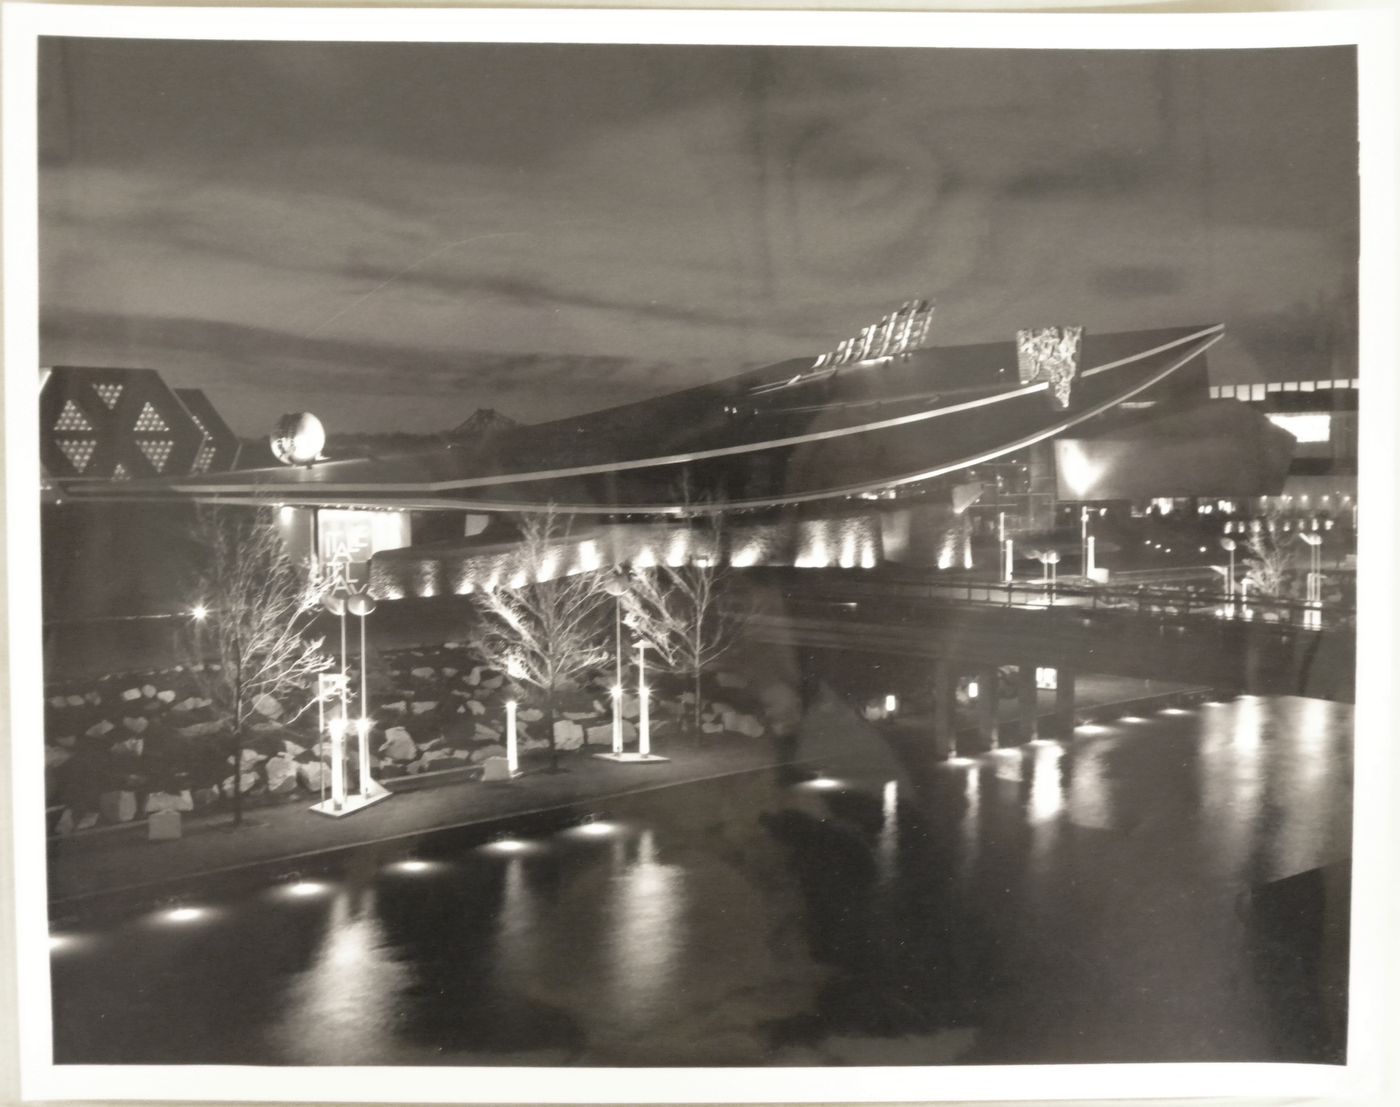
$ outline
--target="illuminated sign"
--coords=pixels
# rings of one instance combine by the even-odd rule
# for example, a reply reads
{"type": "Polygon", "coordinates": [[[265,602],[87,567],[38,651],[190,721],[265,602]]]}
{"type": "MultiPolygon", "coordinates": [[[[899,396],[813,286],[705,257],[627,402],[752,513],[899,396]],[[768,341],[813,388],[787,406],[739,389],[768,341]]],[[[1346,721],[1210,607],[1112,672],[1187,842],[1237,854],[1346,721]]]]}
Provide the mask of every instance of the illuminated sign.
{"type": "Polygon", "coordinates": [[[319,540],[317,554],[324,571],[336,584],[357,585],[366,580],[368,562],[375,553],[385,550],[402,548],[410,544],[411,532],[409,514],[401,511],[362,511],[338,509],[320,509],[318,513],[319,540]]]}

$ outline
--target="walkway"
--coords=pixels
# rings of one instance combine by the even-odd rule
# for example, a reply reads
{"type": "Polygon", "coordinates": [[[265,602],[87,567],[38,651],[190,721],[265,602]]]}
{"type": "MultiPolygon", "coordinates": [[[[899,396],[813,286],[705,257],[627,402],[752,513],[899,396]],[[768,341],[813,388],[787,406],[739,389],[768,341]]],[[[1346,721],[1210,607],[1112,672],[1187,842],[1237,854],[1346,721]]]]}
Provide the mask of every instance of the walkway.
{"type": "MultiPolygon", "coordinates": [[[[512,782],[486,785],[454,773],[442,774],[443,783],[433,788],[425,777],[391,782],[414,788],[342,820],[315,814],[302,802],[251,809],[242,828],[231,828],[227,813],[186,817],[182,839],[148,842],[143,823],[50,840],[48,873],[51,914],[58,916],[104,896],[170,893],[177,882],[273,863],[292,869],[314,865],[318,855],[398,841],[406,850],[418,836],[439,830],[526,817],[544,811],[577,808],[581,818],[623,795],[767,769],[785,763],[814,765],[849,753],[853,736],[870,736],[873,729],[836,701],[828,699],[807,714],[793,748],[781,750],[773,740],[724,735],[707,737],[702,747],[689,740],[658,741],[653,749],[671,761],[632,766],[574,754],[561,756],[562,773],[545,772],[543,762],[525,762],[526,775],[512,782]]],[[[1080,708],[1122,706],[1191,690],[1181,685],[1109,677],[1092,677],[1079,680],[1080,708]]],[[[901,724],[898,745],[907,749],[911,719],[901,724]]],[[[1014,700],[1001,705],[1008,721],[1016,711],[1014,700]]]]}

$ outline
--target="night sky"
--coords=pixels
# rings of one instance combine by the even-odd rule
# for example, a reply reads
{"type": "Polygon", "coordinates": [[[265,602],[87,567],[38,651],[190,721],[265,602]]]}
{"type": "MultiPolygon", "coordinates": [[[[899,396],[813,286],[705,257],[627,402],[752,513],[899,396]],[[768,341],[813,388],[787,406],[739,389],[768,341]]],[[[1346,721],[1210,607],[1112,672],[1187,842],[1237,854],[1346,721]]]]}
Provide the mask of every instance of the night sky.
{"type": "Polygon", "coordinates": [[[530,422],[618,403],[827,348],[909,297],[936,299],[935,343],[1008,339],[1018,326],[1074,322],[1101,331],[1224,321],[1230,336],[1210,354],[1217,381],[1354,375],[1357,226],[1355,62],[1350,48],[1182,52],[883,50],[719,47],[197,43],[48,39],[41,51],[42,362],[155,367],[174,385],[204,387],[237,432],[260,435],[282,411],[312,409],[337,431],[444,430],[484,406],[530,422]]]}

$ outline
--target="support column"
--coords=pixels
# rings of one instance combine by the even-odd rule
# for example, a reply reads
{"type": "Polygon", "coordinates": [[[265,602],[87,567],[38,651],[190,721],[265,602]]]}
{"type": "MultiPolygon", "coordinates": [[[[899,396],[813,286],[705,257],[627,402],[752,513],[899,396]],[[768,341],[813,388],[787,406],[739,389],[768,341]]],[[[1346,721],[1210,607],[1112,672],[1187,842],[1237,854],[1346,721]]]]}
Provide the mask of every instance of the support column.
{"type": "Polygon", "coordinates": [[[1072,740],[1075,724],[1075,674],[1073,670],[1062,667],[1057,670],[1057,685],[1053,726],[1054,737],[1063,741],[1072,740]]]}
{"type": "Polygon", "coordinates": [[[1036,679],[1036,666],[1032,663],[1022,663],[1017,670],[1016,682],[1017,690],[1017,725],[1013,739],[1019,744],[1034,740],[1037,736],[1038,694],[1036,679]]]}
{"type": "Polygon", "coordinates": [[[956,754],[956,703],[957,671],[949,660],[939,658],[933,662],[933,740],[936,759],[941,760],[956,754]]]}
{"type": "Polygon", "coordinates": [[[979,670],[977,675],[978,695],[974,704],[977,724],[976,752],[982,752],[997,748],[998,741],[999,689],[999,670],[995,667],[986,667],[979,670]]]}

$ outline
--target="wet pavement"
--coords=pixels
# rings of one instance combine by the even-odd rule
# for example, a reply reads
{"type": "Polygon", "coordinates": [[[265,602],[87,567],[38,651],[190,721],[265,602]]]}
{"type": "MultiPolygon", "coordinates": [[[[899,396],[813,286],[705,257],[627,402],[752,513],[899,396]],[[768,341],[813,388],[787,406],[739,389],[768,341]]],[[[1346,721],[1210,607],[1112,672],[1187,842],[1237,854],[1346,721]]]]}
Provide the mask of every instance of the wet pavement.
{"type": "Polygon", "coordinates": [[[906,762],[870,728],[839,722],[815,767],[766,768],[325,855],[316,862],[154,903],[147,897],[60,919],[52,939],[56,1061],[95,1063],[671,1065],[1034,1063],[1106,1061],[1339,1061],[1343,1053],[1351,799],[1351,707],[1322,701],[1248,697],[1079,729],[1072,744],[1042,742],[960,763],[906,762]]]}

